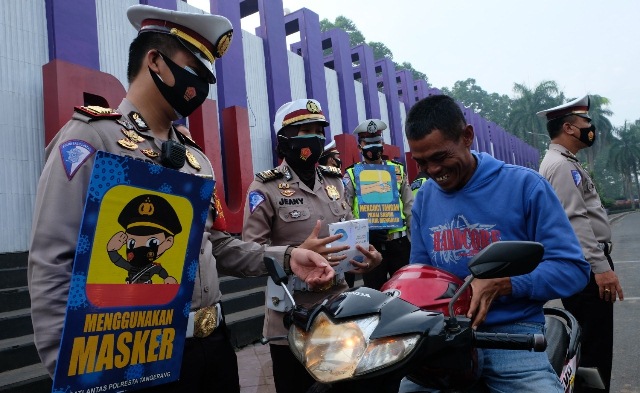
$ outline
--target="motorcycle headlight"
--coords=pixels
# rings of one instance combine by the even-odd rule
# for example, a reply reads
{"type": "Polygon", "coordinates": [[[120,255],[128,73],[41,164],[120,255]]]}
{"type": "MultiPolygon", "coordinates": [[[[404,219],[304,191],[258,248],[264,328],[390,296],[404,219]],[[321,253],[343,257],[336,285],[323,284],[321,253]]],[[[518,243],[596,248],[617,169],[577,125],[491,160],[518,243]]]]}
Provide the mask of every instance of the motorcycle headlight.
{"type": "Polygon", "coordinates": [[[372,372],[383,367],[393,364],[407,356],[415,346],[419,338],[418,334],[370,340],[369,337],[379,323],[379,316],[375,315],[360,319],[345,322],[333,323],[324,312],[320,312],[314,321],[310,330],[306,332],[292,324],[289,336],[289,342],[291,350],[316,380],[325,383],[329,383],[372,372]]]}

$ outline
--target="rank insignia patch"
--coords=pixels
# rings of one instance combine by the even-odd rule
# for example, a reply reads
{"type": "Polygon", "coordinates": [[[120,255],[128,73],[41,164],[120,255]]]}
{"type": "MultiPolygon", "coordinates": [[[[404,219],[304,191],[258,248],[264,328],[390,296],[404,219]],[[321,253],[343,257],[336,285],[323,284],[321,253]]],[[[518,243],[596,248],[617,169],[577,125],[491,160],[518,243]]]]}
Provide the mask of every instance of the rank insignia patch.
{"type": "Polygon", "coordinates": [[[61,144],[59,147],[62,162],[68,179],[71,180],[77,171],[87,159],[96,152],[95,148],[86,142],[81,140],[70,140],[61,144]]]}

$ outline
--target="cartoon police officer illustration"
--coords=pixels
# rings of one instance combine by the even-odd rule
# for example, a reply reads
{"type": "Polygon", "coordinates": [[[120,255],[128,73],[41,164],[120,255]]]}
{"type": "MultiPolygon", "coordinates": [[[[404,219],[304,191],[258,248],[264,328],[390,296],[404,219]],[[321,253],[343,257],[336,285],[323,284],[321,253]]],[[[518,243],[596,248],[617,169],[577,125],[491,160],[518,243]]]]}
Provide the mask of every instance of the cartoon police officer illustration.
{"type": "Polygon", "coordinates": [[[149,194],[143,194],[132,199],[123,209],[118,218],[118,222],[126,230],[117,232],[110,240],[107,245],[107,251],[110,259],[115,265],[128,271],[126,282],[131,284],[140,283],[151,284],[153,275],[159,275],[166,284],[176,284],[177,280],[168,273],[157,261],[162,254],[174,245],[174,236],[181,232],[182,228],[176,212],[167,200],[157,195],[149,194]],[[118,251],[126,244],[126,260],[122,257],[118,251]]]}

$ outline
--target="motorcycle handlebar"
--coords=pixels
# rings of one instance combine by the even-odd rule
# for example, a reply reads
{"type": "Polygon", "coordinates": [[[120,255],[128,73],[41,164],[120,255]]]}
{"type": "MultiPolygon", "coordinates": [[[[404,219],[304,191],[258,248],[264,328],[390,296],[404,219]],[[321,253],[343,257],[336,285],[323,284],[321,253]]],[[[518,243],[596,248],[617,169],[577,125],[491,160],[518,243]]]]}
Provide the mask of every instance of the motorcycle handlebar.
{"type": "Polygon", "coordinates": [[[541,352],[545,351],[547,344],[546,340],[543,334],[520,334],[498,333],[492,333],[474,332],[474,339],[476,347],[481,348],[523,350],[532,350],[536,352],[541,352]]]}

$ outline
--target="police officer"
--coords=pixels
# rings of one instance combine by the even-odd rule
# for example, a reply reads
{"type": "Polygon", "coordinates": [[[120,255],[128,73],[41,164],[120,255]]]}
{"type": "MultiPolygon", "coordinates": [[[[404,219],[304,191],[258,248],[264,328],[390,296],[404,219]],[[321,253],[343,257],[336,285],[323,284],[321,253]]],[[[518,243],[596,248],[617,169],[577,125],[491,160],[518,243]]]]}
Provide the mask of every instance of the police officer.
{"type": "MultiPolygon", "coordinates": [[[[289,244],[312,249],[324,255],[331,264],[335,264],[345,257],[335,257],[335,253],[347,248],[329,248],[308,243],[305,233],[315,229],[323,237],[328,236],[328,224],[353,219],[344,197],[341,171],[337,168],[326,166],[315,166],[324,148],[324,127],[329,125],[318,101],[311,99],[298,99],[283,105],[276,111],[274,127],[277,137],[277,154],[283,161],[278,167],[258,173],[249,188],[244,213],[243,240],[278,246],[289,244]]],[[[290,351],[286,340],[271,341],[270,348],[275,386],[278,393],[295,392],[305,392],[315,382],[290,351]]],[[[333,285],[315,290],[293,278],[293,297],[297,304],[312,305],[328,296],[343,292],[347,288],[342,275],[336,275],[333,285]]],[[[268,290],[266,297],[267,305],[264,326],[264,336],[268,338],[287,335],[287,331],[283,324],[283,313],[278,311],[279,300],[268,290]]],[[[366,258],[363,263],[353,262],[355,272],[362,273],[375,267],[383,257],[372,247],[364,251],[366,258]]]]}
{"type": "Polygon", "coordinates": [[[341,167],[340,153],[336,146],[336,141],[334,140],[325,146],[324,150],[319,159],[317,164],[324,166],[329,166],[334,167],[340,169],[341,167]]]}
{"type": "Polygon", "coordinates": [[[424,183],[429,179],[428,175],[423,171],[420,171],[416,177],[413,181],[410,186],[414,199],[418,191],[422,185],[424,183]]]}
{"type": "Polygon", "coordinates": [[[345,187],[345,194],[347,202],[351,207],[355,218],[360,218],[358,204],[356,196],[362,191],[356,189],[355,173],[360,171],[362,167],[373,164],[392,166],[395,171],[399,204],[399,212],[403,221],[402,227],[388,230],[374,230],[370,231],[369,241],[382,253],[383,259],[381,266],[369,273],[363,275],[364,285],[371,288],[378,289],[401,267],[409,263],[410,251],[410,242],[408,234],[410,223],[413,195],[409,186],[405,170],[402,163],[391,160],[383,160],[382,131],[388,127],[383,121],[376,119],[368,119],[359,124],[353,132],[358,137],[359,148],[364,158],[364,162],[356,163],[347,168],[343,180],[345,187]]]}
{"type": "MultiPolygon", "coordinates": [[[[592,180],[588,173],[581,165],[576,156],[578,151],[592,146],[596,138],[596,129],[592,124],[588,113],[590,102],[588,95],[562,105],[538,112],[538,116],[546,120],[551,143],[540,167],[540,173],[551,183],[565,210],[582,248],[585,257],[591,266],[590,281],[583,291],[562,301],[564,305],[578,320],[582,328],[582,349],[581,366],[597,367],[608,391],[610,386],[613,344],[613,304],[618,297],[621,301],[624,295],[610,255],[612,247],[611,238],[611,230],[606,212],[592,180]]],[[[583,392],[591,390],[583,388],[583,392]]]]}
{"type": "MultiPolygon", "coordinates": [[[[72,118],[58,133],[46,149],[46,162],[39,182],[34,214],[28,269],[28,279],[35,344],[43,363],[50,374],[54,373],[65,313],[75,251],[91,171],[96,151],[101,150],[173,168],[189,174],[213,178],[212,166],[199,147],[175,131],[171,121],[187,116],[205,100],[211,83],[215,82],[212,63],[224,54],[232,38],[232,26],[225,17],[207,14],[195,14],[165,10],[145,5],[134,5],[128,9],[127,16],[139,33],[130,46],[128,72],[130,86],[126,96],[117,110],[97,107],[77,107],[72,118]]],[[[333,270],[322,256],[303,249],[282,247],[267,247],[234,239],[227,233],[211,229],[217,212],[212,208],[207,218],[202,238],[201,255],[191,303],[191,312],[197,321],[199,316],[217,316],[218,327],[213,324],[197,331],[197,337],[186,338],[179,381],[149,389],[153,391],[182,392],[240,392],[235,352],[228,339],[219,304],[221,297],[219,287],[218,270],[234,275],[251,276],[266,274],[262,257],[271,256],[278,260],[290,260],[284,267],[292,270],[311,286],[323,286],[333,278],[333,270]]]]}

